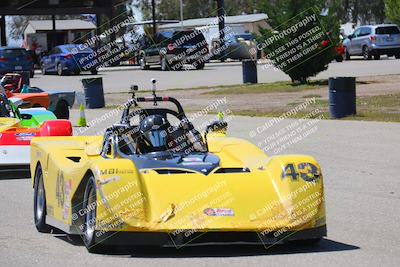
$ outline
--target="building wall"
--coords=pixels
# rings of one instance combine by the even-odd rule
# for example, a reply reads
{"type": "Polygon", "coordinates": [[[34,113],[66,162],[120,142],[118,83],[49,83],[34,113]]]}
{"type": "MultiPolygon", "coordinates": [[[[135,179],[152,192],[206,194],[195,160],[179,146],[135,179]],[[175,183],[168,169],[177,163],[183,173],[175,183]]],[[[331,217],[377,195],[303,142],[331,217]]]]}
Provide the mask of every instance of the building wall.
{"type": "Polygon", "coordinates": [[[272,29],[270,25],[265,21],[257,21],[259,22],[248,23],[244,24],[245,29],[247,32],[257,34],[257,35],[260,34],[259,29],[259,27],[262,28],[272,29]]]}

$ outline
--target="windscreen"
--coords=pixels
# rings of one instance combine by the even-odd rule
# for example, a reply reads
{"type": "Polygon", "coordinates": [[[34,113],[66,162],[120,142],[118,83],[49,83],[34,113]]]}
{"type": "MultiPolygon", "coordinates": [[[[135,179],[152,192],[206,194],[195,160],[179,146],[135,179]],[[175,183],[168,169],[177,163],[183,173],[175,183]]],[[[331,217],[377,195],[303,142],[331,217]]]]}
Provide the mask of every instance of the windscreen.
{"type": "Polygon", "coordinates": [[[74,53],[78,52],[79,54],[79,52],[84,53],[91,53],[94,51],[91,48],[87,47],[86,47],[82,45],[83,46],[68,46],[63,48],[70,53],[74,53]]]}
{"type": "Polygon", "coordinates": [[[26,50],[24,49],[3,49],[5,50],[0,50],[0,55],[1,57],[10,58],[14,58],[22,56],[28,56],[28,54],[26,50]]]}
{"type": "Polygon", "coordinates": [[[179,31],[174,33],[173,39],[172,39],[174,43],[184,46],[193,45],[197,45],[201,43],[205,40],[204,37],[201,32],[189,31],[179,31]]]}
{"type": "Polygon", "coordinates": [[[384,27],[380,27],[376,28],[376,34],[400,34],[400,31],[398,27],[394,26],[388,26],[384,27]]]}

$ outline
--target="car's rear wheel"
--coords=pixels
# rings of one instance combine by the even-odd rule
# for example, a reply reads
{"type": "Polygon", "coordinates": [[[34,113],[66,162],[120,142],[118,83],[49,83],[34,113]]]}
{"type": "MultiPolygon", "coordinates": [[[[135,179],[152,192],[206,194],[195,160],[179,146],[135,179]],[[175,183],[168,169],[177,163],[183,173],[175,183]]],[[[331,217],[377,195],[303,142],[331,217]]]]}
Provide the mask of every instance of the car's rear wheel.
{"type": "Polygon", "coordinates": [[[56,108],[54,112],[55,116],[59,119],[69,119],[69,107],[67,102],[63,100],[62,100],[57,103],[56,108]]]}
{"type": "Polygon", "coordinates": [[[96,237],[97,233],[96,228],[96,213],[97,209],[96,194],[96,184],[95,179],[92,175],[88,180],[84,194],[82,210],[86,211],[84,215],[83,234],[83,240],[86,247],[89,252],[94,253],[99,253],[104,251],[105,247],[104,245],[96,242],[96,237]]]}
{"type": "Polygon", "coordinates": [[[400,54],[396,54],[395,57],[396,59],[400,59],[400,54]]]}
{"type": "Polygon", "coordinates": [[[59,63],[57,66],[57,74],[60,76],[64,75],[64,71],[62,66],[63,65],[59,63]]]}
{"type": "Polygon", "coordinates": [[[51,231],[51,227],[45,223],[46,211],[46,200],[44,184],[43,179],[43,174],[41,166],[39,165],[35,173],[34,188],[34,219],[35,225],[37,229],[39,232],[48,233],[51,231]]]}
{"type": "Polygon", "coordinates": [[[367,46],[364,46],[362,50],[362,54],[364,59],[366,60],[370,60],[372,57],[372,55],[371,55],[369,50],[367,46]]]}
{"type": "Polygon", "coordinates": [[[379,55],[374,55],[374,60],[380,60],[380,55],[378,54],[379,55]]]}

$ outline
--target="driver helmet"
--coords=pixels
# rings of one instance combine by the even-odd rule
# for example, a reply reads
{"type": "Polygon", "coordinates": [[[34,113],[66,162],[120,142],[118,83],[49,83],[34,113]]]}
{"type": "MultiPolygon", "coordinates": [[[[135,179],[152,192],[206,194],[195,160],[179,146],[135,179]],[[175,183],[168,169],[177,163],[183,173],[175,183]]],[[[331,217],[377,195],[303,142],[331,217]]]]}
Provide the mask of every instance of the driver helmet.
{"type": "Polygon", "coordinates": [[[141,143],[138,148],[143,152],[151,152],[162,151],[167,150],[168,146],[167,145],[167,135],[170,124],[167,119],[163,116],[159,115],[150,115],[143,119],[140,124],[139,129],[141,137],[141,143]]]}

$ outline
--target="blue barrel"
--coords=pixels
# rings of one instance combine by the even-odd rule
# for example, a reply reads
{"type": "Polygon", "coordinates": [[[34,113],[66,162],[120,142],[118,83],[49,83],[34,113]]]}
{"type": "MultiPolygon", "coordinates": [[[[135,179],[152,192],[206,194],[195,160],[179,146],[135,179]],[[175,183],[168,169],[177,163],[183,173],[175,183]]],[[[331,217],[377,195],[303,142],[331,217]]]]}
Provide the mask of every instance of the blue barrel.
{"type": "Polygon", "coordinates": [[[255,60],[243,60],[242,63],[242,69],[243,79],[243,83],[256,83],[258,82],[257,75],[257,61],[255,60]]]}
{"type": "Polygon", "coordinates": [[[329,110],[331,118],[343,118],[343,117],[356,114],[356,81],[355,77],[333,77],[329,79],[329,110]]]}
{"type": "Polygon", "coordinates": [[[103,86],[102,79],[101,77],[99,78],[92,78],[82,79],[82,82],[84,90],[85,98],[86,108],[92,109],[99,108],[103,108],[105,105],[103,86]]]}

